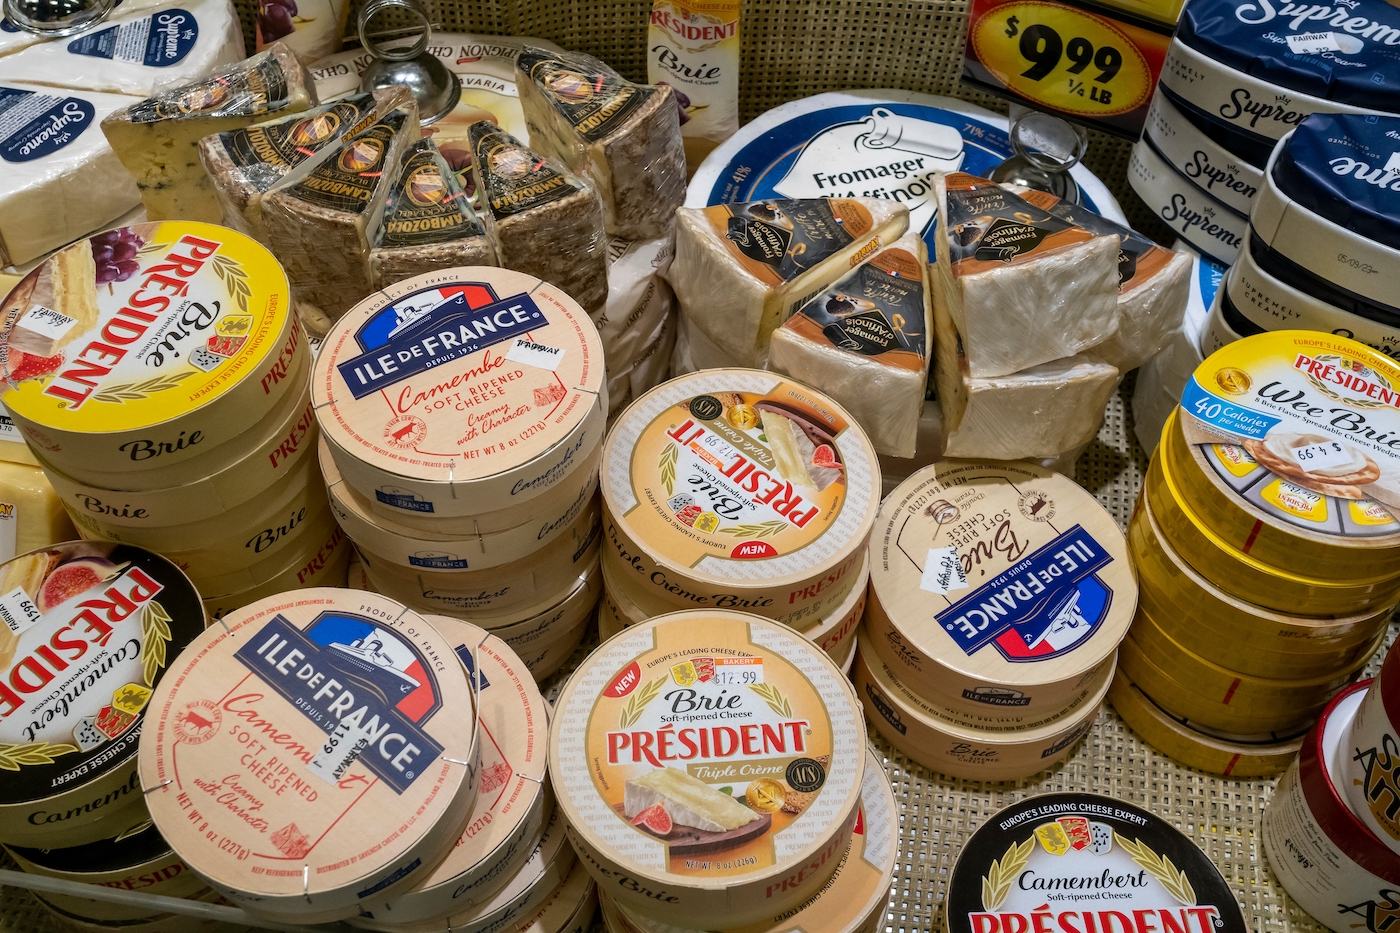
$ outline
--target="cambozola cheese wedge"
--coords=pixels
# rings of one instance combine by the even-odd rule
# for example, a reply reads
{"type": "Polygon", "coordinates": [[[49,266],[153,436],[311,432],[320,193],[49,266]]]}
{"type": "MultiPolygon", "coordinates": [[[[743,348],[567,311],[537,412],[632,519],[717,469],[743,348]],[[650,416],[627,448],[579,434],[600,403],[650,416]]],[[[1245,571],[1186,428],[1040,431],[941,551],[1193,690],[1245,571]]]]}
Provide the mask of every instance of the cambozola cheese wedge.
{"type": "Polygon", "coordinates": [[[496,251],[457,178],[432,139],[422,139],[409,148],[390,193],[388,206],[369,256],[370,282],[376,290],[423,273],[461,266],[496,265],[496,251]]]}
{"type": "Polygon", "coordinates": [[[130,98],[86,91],[58,91],[45,87],[0,82],[0,110],[5,114],[0,133],[0,158],[5,180],[0,189],[0,265],[24,264],[104,226],[140,203],[140,196],[132,179],[97,126],[109,114],[134,102],[130,98]]]}
{"type": "Polygon", "coordinates": [[[253,237],[266,245],[269,239],[262,218],[262,198],[272,187],[326,146],[364,129],[363,120],[375,111],[375,98],[369,94],[354,94],[309,111],[205,137],[199,141],[199,158],[212,182],[222,208],[223,223],[253,237]]]}
{"type": "MultiPolygon", "coordinates": [[[[961,336],[940,301],[938,305],[936,340],[936,381],[946,435],[944,456],[1008,460],[1052,457],[1089,442],[1098,430],[1107,401],[1117,385],[1120,372],[1114,367],[1086,354],[1040,364],[1012,374],[993,377],[977,377],[970,374],[961,336]]],[[[946,276],[946,267],[941,264],[934,269],[934,276],[946,276]]]]}
{"type": "Polygon", "coordinates": [[[581,53],[551,51],[527,45],[516,59],[516,82],[533,146],[592,181],[602,198],[608,233],[635,239],[648,239],[666,235],[672,227],[674,210],[685,200],[686,165],[675,93],[672,87],[632,84],[597,58],[581,53]]]}
{"type": "Polygon", "coordinates": [[[760,366],[766,360],[771,333],[812,297],[851,271],[864,257],[906,233],[910,216],[904,205],[883,199],[850,198],[844,199],[776,200],[718,205],[701,209],[682,208],[676,211],[676,256],[667,274],[685,316],[738,366],[760,366]]]}
{"type": "Polygon", "coordinates": [[[603,309],[608,297],[608,263],[603,218],[603,205],[595,188],[554,161],[541,157],[490,121],[481,121],[469,127],[480,202],[503,267],[536,276],[561,288],[592,315],[603,309]]]}
{"type": "Polygon", "coordinates": [[[404,99],[365,130],[337,146],[321,151],[303,172],[286,179],[265,196],[263,213],[271,248],[288,272],[298,309],[311,332],[320,337],[350,308],[374,291],[369,278],[369,248],[384,213],[387,191],[403,151],[420,137],[416,103],[404,99]]]}
{"type": "Polygon", "coordinates": [[[1181,328],[1189,296],[1192,258],[1188,253],[1165,249],[1134,231],[1080,206],[1071,205],[1046,192],[1025,189],[1017,191],[1026,200],[1057,217],[1096,233],[1117,235],[1120,239],[1117,329],[1109,338],[1093,347],[1092,354],[1125,373],[1140,366],[1164,349],[1181,328]]]}
{"type": "Polygon", "coordinates": [[[230,0],[172,0],[153,11],[136,11],[106,21],[101,27],[70,38],[40,43],[14,54],[0,57],[0,79],[144,97],[157,93],[157,89],[192,82],[246,57],[239,17],[230,0]]]}
{"type": "Polygon", "coordinates": [[[200,162],[197,142],[206,135],[243,127],[278,114],[302,112],[318,102],[310,77],[291,52],[277,43],[268,49],[219,74],[155,95],[110,114],[102,122],[102,128],[115,153],[136,180],[149,220],[183,219],[219,224],[223,213],[213,185],[200,162]]]}
{"type": "Polygon", "coordinates": [[[1117,326],[1119,236],[1096,233],[1050,214],[993,182],[956,172],[936,179],[940,207],[936,243],[938,267],[950,270],[942,279],[949,311],[962,337],[969,371],[975,377],[1000,376],[1076,354],[1112,336],[1117,326]]]}
{"type": "Polygon", "coordinates": [[[914,456],[927,379],[929,341],[932,327],[932,309],[926,246],[921,237],[911,232],[877,254],[808,303],[772,334],[769,369],[788,374],[824,392],[847,408],[865,430],[878,453],[902,457],[914,456]]]}

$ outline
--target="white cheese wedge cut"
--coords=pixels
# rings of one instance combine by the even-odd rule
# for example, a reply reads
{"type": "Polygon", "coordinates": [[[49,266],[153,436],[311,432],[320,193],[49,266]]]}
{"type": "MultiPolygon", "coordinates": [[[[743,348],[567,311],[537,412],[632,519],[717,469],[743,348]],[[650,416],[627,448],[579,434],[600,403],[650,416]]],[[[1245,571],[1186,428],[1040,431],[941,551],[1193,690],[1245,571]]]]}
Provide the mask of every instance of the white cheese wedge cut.
{"type": "Polygon", "coordinates": [[[403,152],[420,138],[417,108],[411,98],[406,97],[361,133],[334,147],[327,148],[274,188],[264,199],[264,219],[272,250],[287,272],[300,313],[309,331],[320,337],[350,308],[374,290],[369,278],[369,251],[385,210],[387,192],[403,152]]]}
{"type": "Polygon", "coordinates": [[[158,89],[186,84],[243,59],[246,55],[238,15],[230,0],[170,0],[155,9],[125,13],[104,22],[101,26],[76,36],[40,43],[11,55],[0,57],[0,79],[144,97],[154,94],[158,89]]]}
{"type": "Polygon", "coordinates": [[[1094,233],[1047,213],[995,183],[962,172],[938,177],[936,184],[939,207],[936,246],[938,266],[951,271],[944,279],[949,311],[963,339],[969,372],[976,377],[1008,375],[1041,363],[1073,356],[1109,338],[1117,327],[1119,237],[1094,233]]]}
{"type": "Polygon", "coordinates": [[[102,128],[111,146],[138,184],[149,221],[184,219],[219,224],[223,213],[212,183],[199,159],[198,142],[202,137],[250,125],[274,116],[302,112],[318,103],[309,74],[284,45],[275,45],[223,72],[156,95],[112,113],[102,121],[102,128]]]}
{"type": "MultiPolygon", "coordinates": [[[[960,337],[942,301],[937,301],[935,345],[936,349],[936,383],[946,432],[945,457],[1009,460],[1053,457],[1087,443],[1097,432],[1109,397],[1117,386],[1119,372],[1115,367],[1086,355],[1043,363],[1016,373],[994,377],[974,377],[969,372],[960,337]]],[[[947,276],[944,265],[935,266],[935,277],[947,276]]]]}
{"type": "Polygon", "coordinates": [[[686,165],[675,92],[670,86],[633,84],[597,58],[578,52],[559,52],[526,45],[516,60],[516,82],[532,146],[593,183],[603,200],[607,233],[635,239],[648,239],[666,235],[672,227],[674,210],[685,201],[686,165]]]}
{"type": "MultiPolygon", "coordinates": [[[[0,18],[0,56],[6,56],[45,41],[46,37],[20,28],[6,16],[0,18]]],[[[138,12],[171,4],[169,0],[119,0],[109,14],[110,17],[129,16],[138,12]]],[[[106,25],[107,19],[93,25],[88,31],[98,31],[106,25]]]]}
{"type": "Polygon", "coordinates": [[[761,367],[767,358],[771,333],[810,299],[849,272],[865,257],[902,236],[908,228],[909,211],[900,203],[872,198],[775,200],[718,205],[700,209],[682,208],[676,211],[676,255],[666,275],[689,322],[738,366],[761,367]]]}
{"type": "Polygon", "coordinates": [[[388,206],[369,255],[370,281],[375,291],[423,273],[463,266],[497,265],[497,252],[454,172],[431,139],[422,139],[408,149],[388,197],[388,206]]]}
{"type": "Polygon", "coordinates": [[[929,282],[926,244],[917,233],[908,233],[814,298],[773,333],[770,348],[769,369],[787,374],[824,392],[846,407],[862,426],[878,453],[899,457],[914,457],[927,382],[929,344],[932,328],[932,293],[929,282]]]}
{"type": "Polygon", "coordinates": [[[627,780],[624,785],[624,814],[631,820],[651,806],[661,805],[674,823],[710,832],[724,832],[733,830],[759,819],[759,814],[722,792],[678,769],[660,768],[637,778],[627,780]]]}
{"type": "Polygon", "coordinates": [[[308,111],[201,138],[199,142],[199,158],[213,184],[222,209],[223,224],[251,236],[266,245],[268,240],[262,217],[262,197],[276,184],[322,149],[365,128],[364,121],[375,111],[375,98],[369,94],[354,94],[308,111]]]}
{"type": "Polygon", "coordinates": [[[0,82],[0,178],[0,265],[24,264],[103,227],[140,203],[140,193],[99,128],[100,122],[113,112],[134,102],[132,98],[84,91],[63,91],[46,87],[0,82]]]}

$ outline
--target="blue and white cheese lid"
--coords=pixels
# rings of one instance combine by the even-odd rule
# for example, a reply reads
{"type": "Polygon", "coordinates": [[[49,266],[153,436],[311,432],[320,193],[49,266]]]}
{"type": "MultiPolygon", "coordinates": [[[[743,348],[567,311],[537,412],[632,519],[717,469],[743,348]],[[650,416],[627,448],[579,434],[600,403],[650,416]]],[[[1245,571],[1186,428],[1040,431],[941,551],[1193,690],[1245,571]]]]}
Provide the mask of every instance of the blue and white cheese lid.
{"type": "MultiPolygon", "coordinates": [[[[1400,9],[1382,0],[1350,0],[1328,4],[1289,3],[1276,0],[1193,0],[1184,9],[1175,39],[1221,64],[1283,88],[1358,107],[1391,112],[1400,111],[1400,9]]],[[[1267,106],[1270,102],[1261,100],[1253,104],[1267,106]]]]}
{"type": "Polygon", "coordinates": [[[1273,164],[1272,178],[1279,191],[1300,206],[1359,235],[1394,249],[1400,249],[1400,117],[1378,117],[1349,114],[1314,114],[1306,118],[1282,144],[1273,164]]]}

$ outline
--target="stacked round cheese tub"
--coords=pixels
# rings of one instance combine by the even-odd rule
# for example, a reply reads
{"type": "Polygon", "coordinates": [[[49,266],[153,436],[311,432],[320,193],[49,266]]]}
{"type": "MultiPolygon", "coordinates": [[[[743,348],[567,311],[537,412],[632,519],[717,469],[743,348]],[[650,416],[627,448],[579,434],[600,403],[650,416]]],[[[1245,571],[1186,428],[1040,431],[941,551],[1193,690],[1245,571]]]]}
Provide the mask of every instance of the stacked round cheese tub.
{"type": "Polygon", "coordinates": [[[1392,511],[1400,506],[1400,456],[1377,437],[1400,428],[1391,403],[1400,384],[1400,366],[1358,342],[1310,331],[1282,331],[1245,338],[1211,355],[1196,369],[1154,455],[1129,529],[1129,545],[1141,588],[1137,616],[1120,653],[1120,674],[1109,695],[1123,718],[1150,743],[1186,764],[1239,777],[1272,775],[1286,765],[1309,727],[1338,690],[1353,680],[1379,647],[1400,592],[1400,525],[1392,511]]]}
{"type": "Polygon", "coordinates": [[[1251,214],[1247,241],[1214,302],[1202,346],[1209,353],[1241,337],[1280,329],[1307,329],[1351,337],[1393,358],[1400,356],[1400,196],[1391,164],[1400,118],[1341,113],[1310,115],[1278,143],[1269,159],[1251,214]]]}
{"type": "Polygon", "coordinates": [[[1114,674],[1115,657],[1138,600],[1123,534],[1095,498],[1071,480],[1029,462],[943,460],[914,474],[884,500],[870,545],[871,590],[854,669],[855,683],[870,723],[900,752],[933,771],[971,780],[1005,781],[1023,778],[1059,764],[1092,726],[1114,674]]]}
{"type": "Polygon", "coordinates": [[[348,547],[340,544],[314,458],[316,426],[307,389],[310,355],[298,321],[290,309],[287,279],[267,249],[231,229],[204,223],[166,222],[118,228],[61,250],[28,275],[6,298],[0,342],[5,378],[0,397],[84,537],[134,544],[162,554],[187,572],[213,617],[266,594],[320,582],[341,584],[348,547]]]}
{"type": "Polygon", "coordinates": [[[665,383],[642,396],[618,417],[603,450],[603,575],[606,593],[599,615],[604,637],[656,616],[686,609],[728,609],[749,612],[785,623],[827,651],[837,663],[848,667],[855,647],[854,631],[863,614],[869,569],[864,552],[878,506],[880,478],[876,456],[865,434],[844,409],[818,392],[781,375],[742,369],[696,372],[665,383]]]}
{"type": "Polygon", "coordinates": [[[1230,0],[1196,0],[1183,10],[1140,141],[1134,146],[1127,175],[1130,184],[1157,215],[1200,251],[1228,264],[1245,252],[1251,209],[1264,192],[1266,163],[1276,142],[1311,113],[1371,116],[1400,113],[1400,84],[1388,79],[1373,81],[1372,76],[1393,75],[1398,59],[1385,37],[1400,27],[1400,10],[1380,0],[1317,9],[1305,18],[1275,5],[1241,6],[1230,0]]]}
{"type": "Polygon", "coordinates": [[[550,774],[569,837],[582,865],[597,881],[608,924],[614,929],[863,930],[883,912],[893,871],[893,803],[883,769],[869,751],[859,704],[846,677],[827,654],[783,624],[748,613],[706,609],[661,615],[629,626],[596,649],[571,676],[559,696],[550,732],[550,774]]]}
{"type": "Polygon", "coordinates": [[[597,484],[606,411],[602,355],[596,330],[583,309],[558,289],[532,276],[492,267],[469,267],[417,276],[376,293],[352,309],[330,332],[315,365],[311,395],[323,433],[319,457],[336,518],[359,552],[367,581],[374,589],[422,612],[468,619],[513,644],[539,679],[559,666],[589,626],[600,590],[597,484]]]}

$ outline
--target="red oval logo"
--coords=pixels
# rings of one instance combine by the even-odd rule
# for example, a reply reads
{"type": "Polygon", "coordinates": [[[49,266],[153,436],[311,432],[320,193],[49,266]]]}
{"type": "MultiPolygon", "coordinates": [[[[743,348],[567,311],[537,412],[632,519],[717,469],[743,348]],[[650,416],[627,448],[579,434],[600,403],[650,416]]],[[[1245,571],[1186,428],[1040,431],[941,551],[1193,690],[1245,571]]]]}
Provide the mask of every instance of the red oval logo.
{"type": "Polygon", "coordinates": [[[616,698],[626,697],[637,685],[640,681],[640,669],[638,663],[634,661],[621,671],[603,691],[605,695],[616,698]]]}
{"type": "Polygon", "coordinates": [[[779,554],[770,544],[760,541],[748,541],[736,545],[731,552],[731,557],[738,559],[754,559],[775,557],[779,554]]]}

